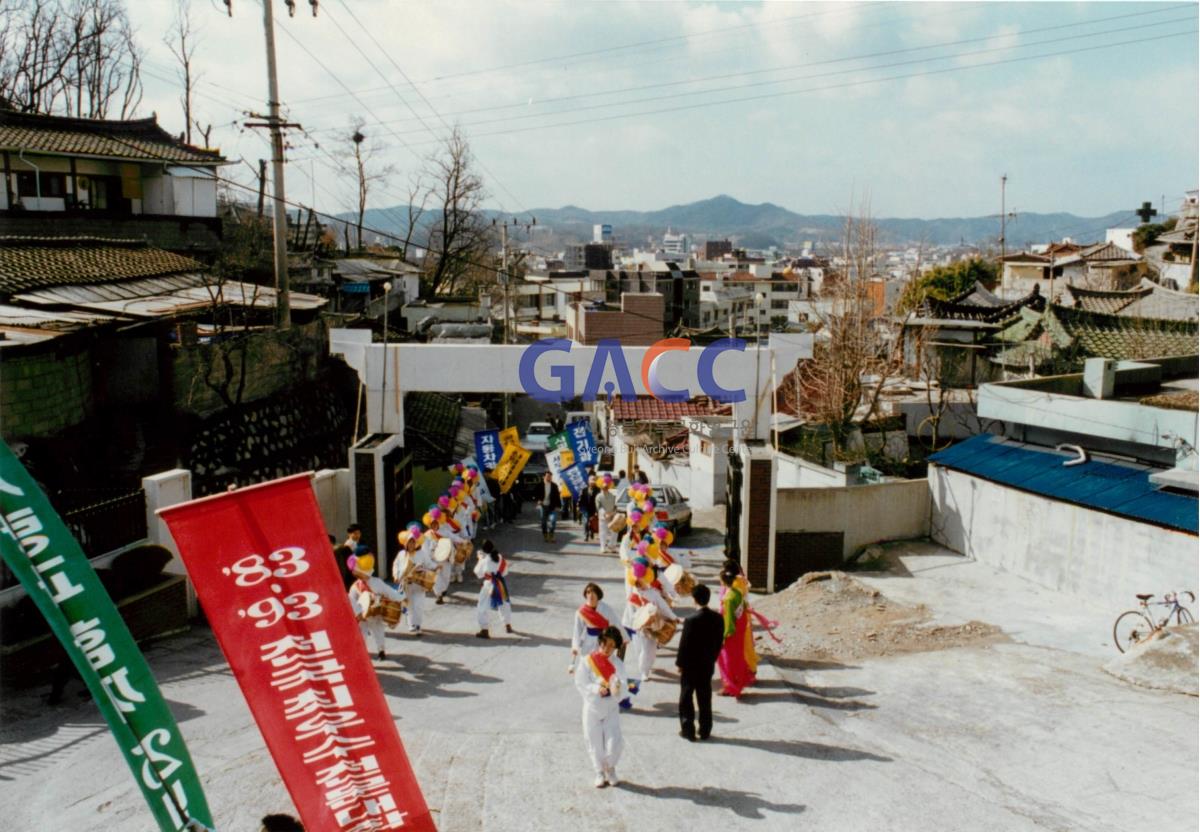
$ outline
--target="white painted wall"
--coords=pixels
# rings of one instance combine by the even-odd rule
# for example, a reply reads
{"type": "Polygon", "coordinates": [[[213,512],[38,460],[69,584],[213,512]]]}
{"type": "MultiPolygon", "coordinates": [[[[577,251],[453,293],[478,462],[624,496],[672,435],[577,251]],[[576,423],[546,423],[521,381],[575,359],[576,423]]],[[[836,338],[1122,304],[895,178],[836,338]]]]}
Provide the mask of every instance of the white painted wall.
{"type": "Polygon", "coordinates": [[[345,537],[345,531],[351,522],[351,496],[352,480],[349,468],[325,469],[316,472],[311,483],[328,533],[333,534],[340,543],[345,537]]]}
{"type": "MultiPolygon", "coordinates": [[[[192,497],[191,472],[186,469],[175,469],[142,478],[142,485],[145,497],[147,528],[147,536],[150,542],[160,545],[171,551],[173,558],[163,569],[164,574],[187,575],[176,544],[166,524],[157,514],[158,510],[190,501],[192,497]]],[[[196,616],[199,610],[195,590],[190,577],[187,577],[186,588],[187,605],[189,618],[196,616]]]]}
{"type": "Polygon", "coordinates": [[[814,488],[777,488],[776,531],[842,532],[844,536],[843,556],[848,556],[867,545],[883,541],[919,538],[929,535],[929,486],[925,480],[908,480],[869,485],[814,488]]]}
{"type": "Polygon", "coordinates": [[[777,483],[779,488],[822,488],[843,487],[847,485],[846,475],[844,471],[837,471],[788,454],[780,453],[776,455],[777,483]]]}
{"type": "Polygon", "coordinates": [[[1114,613],[1136,605],[1134,595],[1187,589],[1195,591],[1200,580],[1197,537],[1013,489],[932,464],[927,477],[931,492],[931,535],[937,542],[977,560],[1027,578],[1049,588],[1110,604],[1114,613]]]}

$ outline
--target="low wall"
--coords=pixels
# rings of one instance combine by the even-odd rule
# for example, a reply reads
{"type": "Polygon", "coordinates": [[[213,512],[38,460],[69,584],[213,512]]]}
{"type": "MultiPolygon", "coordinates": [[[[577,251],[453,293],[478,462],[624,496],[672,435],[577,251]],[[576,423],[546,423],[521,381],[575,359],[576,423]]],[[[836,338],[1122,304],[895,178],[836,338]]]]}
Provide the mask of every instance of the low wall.
{"type": "Polygon", "coordinates": [[[843,556],[847,556],[867,545],[881,541],[919,538],[929,535],[929,486],[925,480],[907,480],[870,485],[817,488],[781,488],[777,490],[776,532],[839,532],[843,534],[843,556]]]}
{"type": "Polygon", "coordinates": [[[1195,536],[1031,494],[932,464],[927,475],[931,494],[931,535],[936,541],[962,554],[1051,588],[1110,604],[1115,610],[1135,606],[1134,595],[1187,589],[1195,591],[1200,577],[1195,536]]]}

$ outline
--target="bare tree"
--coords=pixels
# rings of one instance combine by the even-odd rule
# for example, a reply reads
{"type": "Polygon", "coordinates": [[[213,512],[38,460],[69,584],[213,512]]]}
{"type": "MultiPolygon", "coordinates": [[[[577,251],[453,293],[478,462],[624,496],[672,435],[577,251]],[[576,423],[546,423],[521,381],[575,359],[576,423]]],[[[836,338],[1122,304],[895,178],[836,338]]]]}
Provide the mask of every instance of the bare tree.
{"type": "Polygon", "coordinates": [[[26,0],[22,3],[0,5],[0,96],[25,112],[54,113],[90,118],[129,117],[141,102],[142,88],[140,77],[141,56],[123,0],[26,0]]]}
{"type": "Polygon", "coordinates": [[[805,394],[804,409],[829,430],[836,455],[847,452],[847,442],[859,424],[868,422],[877,414],[879,400],[887,379],[900,370],[900,339],[888,340],[893,335],[872,291],[871,277],[876,257],[877,229],[865,204],[856,216],[848,215],[844,224],[842,272],[825,280],[817,315],[820,325],[812,359],[799,364],[795,386],[805,394]]]}
{"type": "Polygon", "coordinates": [[[380,165],[375,162],[379,149],[369,145],[365,147],[367,136],[362,132],[366,122],[359,117],[352,120],[349,142],[355,163],[355,173],[357,181],[357,245],[359,249],[364,249],[363,234],[363,223],[369,194],[374,184],[383,182],[394,173],[394,167],[390,165],[380,165]]]}
{"type": "Polygon", "coordinates": [[[424,278],[426,292],[432,296],[445,291],[453,292],[468,274],[477,269],[486,257],[491,244],[490,226],[480,213],[485,192],[482,181],[474,170],[473,158],[466,139],[456,126],[446,141],[443,149],[428,159],[426,167],[432,209],[439,214],[430,233],[425,261],[424,278]]]}
{"type": "Polygon", "coordinates": [[[405,229],[402,244],[402,259],[409,263],[409,250],[418,231],[418,227],[426,211],[429,193],[424,183],[421,172],[419,170],[410,177],[406,212],[407,225],[405,229]]]}
{"type": "MultiPolygon", "coordinates": [[[[164,38],[164,42],[179,64],[178,72],[183,88],[180,102],[183,108],[185,125],[185,141],[192,145],[192,131],[194,125],[199,130],[201,125],[194,118],[192,105],[193,89],[200,76],[193,67],[193,59],[199,40],[191,15],[191,7],[190,0],[179,0],[174,23],[164,38]]],[[[201,130],[204,134],[207,147],[208,136],[207,132],[201,130]]]]}

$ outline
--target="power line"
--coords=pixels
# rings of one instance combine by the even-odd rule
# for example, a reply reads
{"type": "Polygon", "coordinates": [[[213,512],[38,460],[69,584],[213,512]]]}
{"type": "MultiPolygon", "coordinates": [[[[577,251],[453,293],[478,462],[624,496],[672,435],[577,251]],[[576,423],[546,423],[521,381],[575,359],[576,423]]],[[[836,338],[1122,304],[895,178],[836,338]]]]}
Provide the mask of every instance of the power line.
{"type": "MultiPolygon", "coordinates": [[[[1177,11],[1179,7],[1173,7],[1111,16],[1092,20],[1027,29],[1019,31],[860,54],[739,72],[713,75],[607,90],[539,99],[538,105],[687,85],[778,72],[805,67],[814,67],[924,51],[998,40],[1017,38],[1033,34],[1092,25],[1100,23],[1177,11]]],[[[826,76],[826,74],[797,76],[728,87],[679,93],[683,95],[696,95],[826,76]]],[[[453,116],[527,107],[527,101],[454,111],[447,114],[453,116]]],[[[1139,27],[1123,27],[1092,33],[1083,33],[1072,37],[1090,37],[1177,22],[1193,16],[1158,22],[1139,27]]],[[[832,74],[890,68],[920,61],[914,61],[859,68],[832,74]]],[[[926,58],[922,60],[941,60],[956,58],[998,50],[994,49],[926,58]]],[[[666,97],[658,97],[616,102],[596,107],[617,106],[660,100],[666,97]]],[[[1019,44],[1002,48],[1021,48],[1058,42],[1064,39],[1050,39],[1026,44],[1019,44]]],[[[533,118],[575,111],[565,110],[556,112],[526,115],[521,118],[533,118]]],[[[401,124],[411,120],[403,118],[390,120],[390,124],[401,124]]],[[[497,122],[479,121],[466,126],[497,122]]],[[[316,127],[316,131],[332,128],[316,127]]]]}
{"type": "MultiPolygon", "coordinates": [[[[840,14],[886,4],[882,2],[866,2],[868,3],[844,4],[837,8],[736,26],[724,27],[683,35],[677,35],[572,53],[533,59],[437,76],[424,80],[430,83],[497,72],[509,69],[520,68],[566,60],[576,63],[580,60],[592,56],[671,42],[681,43],[700,37],[768,26],[810,18],[840,14]]],[[[338,96],[325,95],[295,101],[299,103],[330,99],[338,96]]]]}
{"type": "MultiPolygon", "coordinates": [[[[348,3],[343,2],[346,11],[358,26],[376,47],[388,60],[405,81],[437,117],[448,133],[452,135],[454,131],[440,114],[409,78],[387,50],[382,47],[368,28],[363,25],[348,3]]],[[[387,80],[387,76],[374,64],[350,37],[332,15],[327,12],[327,17],[338,29],[346,39],[380,77],[384,79],[395,94],[433,137],[437,139],[437,134],[417,112],[403,95],[387,80]]],[[[476,157],[481,169],[520,207],[520,202],[496,175],[486,166],[482,160],[476,157]]],[[[448,136],[446,142],[448,150],[450,147],[448,136]]]]}
{"type": "MultiPolygon", "coordinates": [[[[980,63],[967,66],[940,69],[812,87],[721,100],[609,115],[600,120],[592,118],[477,133],[472,134],[472,139],[565,127],[594,124],[647,116],[732,105],[810,93],[857,87],[908,79],[953,73],[1095,51],[1116,47],[1157,41],[1198,34],[1196,28],[1168,34],[1129,40],[1070,50],[1062,50],[1034,55],[980,63]]],[[[544,114],[548,117],[560,114],[544,114]]]]}
{"type": "MultiPolygon", "coordinates": [[[[527,113],[495,119],[486,119],[465,123],[466,128],[552,117],[574,113],[615,108],[694,96],[707,95],[842,75],[889,69],[936,61],[946,61],[987,54],[1081,40],[1119,33],[1174,24],[1194,20],[1194,14],[1181,18],[1158,21],[1152,23],[1076,35],[1065,38],[1053,38],[1010,46],[999,46],[944,55],[917,58],[872,66],[835,70],[821,73],[797,75],[785,78],[758,81],[712,88],[588,105],[546,113],[527,113]]],[[[967,69],[995,64],[978,64],[954,69],[967,69]]],[[[417,130],[402,130],[400,134],[409,135],[417,130]]],[[[791,91],[780,91],[777,95],[789,95],[791,91]]],[[[870,83],[872,79],[865,79],[860,83],[870,83]]],[[[1045,56],[1026,56],[1031,59],[1045,56]]],[[[927,74],[935,74],[940,71],[931,71],[927,74]]]]}

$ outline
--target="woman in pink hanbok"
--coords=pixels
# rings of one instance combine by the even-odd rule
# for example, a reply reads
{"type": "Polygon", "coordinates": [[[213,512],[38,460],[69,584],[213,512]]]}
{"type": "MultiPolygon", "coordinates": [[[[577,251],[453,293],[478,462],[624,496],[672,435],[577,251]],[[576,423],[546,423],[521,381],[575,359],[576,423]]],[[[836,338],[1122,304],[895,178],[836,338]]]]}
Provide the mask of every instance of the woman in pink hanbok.
{"type": "Polygon", "coordinates": [[[723,570],[719,576],[722,585],[721,606],[725,625],[724,632],[724,641],[718,660],[718,667],[723,684],[721,695],[740,697],[746,687],[753,685],[756,680],[755,670],[750,663],[753,649],[749,610],[744,593],[738,584],[744,584],[736,573],[729,570],[723,570]]]}

